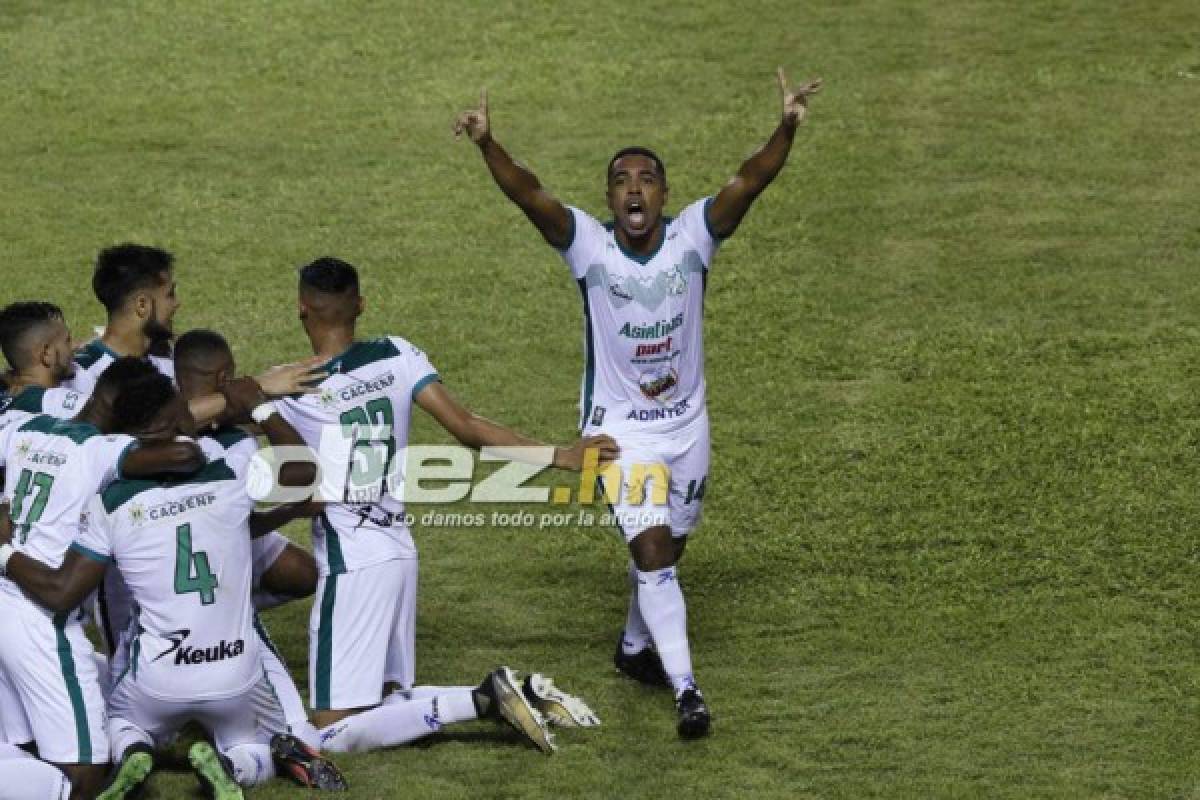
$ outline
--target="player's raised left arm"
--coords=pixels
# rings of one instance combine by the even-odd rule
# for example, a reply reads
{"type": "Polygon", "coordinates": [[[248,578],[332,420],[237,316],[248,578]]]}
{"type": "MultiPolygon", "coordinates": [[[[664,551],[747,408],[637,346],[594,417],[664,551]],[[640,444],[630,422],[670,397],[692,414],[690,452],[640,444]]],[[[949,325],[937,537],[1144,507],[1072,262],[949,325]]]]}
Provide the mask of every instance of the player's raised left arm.
{"type": "Polygon", "coordinates": [[[819,78],[795,88],[790,88],[781,66],[776,72],[782,97],[782,119],[767,143],[745,161],[736,174],[717,194],[707,210],[709,228],[718,238],[725,238],[734,232],[754,201],[782,169],[789,155],[796,131],[806,118],[808,98],[820,91],[823,82],[819,78]]]}
{"type": "Polygon", "coordinates": [[[55,612],[66,612],[78,607],[88,595],[98,587],[102,581],[107,563],[85,555],[73,547],[67,550],[63,563],[58,569],[52,569],[43,563],[20,552],[9,552],[6,562],[0,568],[0,572],[19,586],[45,608],[55,612]]]}
{"type": "MultiPolygon", "coordinates": [[[[519,448],[547,448],[551,447],[476,414],[464,406],[438,381],[433,381],[420,390],[415,397],[417,404],[437,420],[437,422],[462,444],[475,449],[486,447],[497,448],[514,448],[513,460],[519,460],[519,448]]],[[[551,465],[558,468],[579,471],[582,466],[584,454],[588,449],[598,449],[600,463],[607,463],[615,459],[618,453],[617,443],[607,434],[582,438],[569,447],[554,447],[551,465]]]]}

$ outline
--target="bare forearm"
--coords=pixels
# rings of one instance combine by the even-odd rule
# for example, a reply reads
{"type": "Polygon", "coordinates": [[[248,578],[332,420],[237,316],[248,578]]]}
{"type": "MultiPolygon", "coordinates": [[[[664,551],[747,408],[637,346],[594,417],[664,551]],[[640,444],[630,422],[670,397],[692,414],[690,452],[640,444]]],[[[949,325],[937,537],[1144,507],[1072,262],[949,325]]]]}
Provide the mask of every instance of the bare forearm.
{"type": "Polygon", "coordinates": [[[532,171],[512,159],[505,149],[488,134],[477,143],[481,153],[496,183],[510,200],[518,206],[547,242],[556,248],[563,249],[570,245],[572,222],[570,211],[549,193],[544,188],[532,171]]]}
{"type": "Polygon", "coordinates": [[[532,205],[537,192],[543,189],[540,181],[529,169],[517,163],[498,142],[489,135],[477,144],[482,156],[494,180],[507,197],[523,209],[532,205]]]}
{"type": "Polygon", "coordinates": [[[768,140],[760,149],[744,162],[738,172],[738,176],[745,185],[745,191],[753,196],[764,190],[779,173],[787,161],[795,137],[796,125],[781,122],[768,140]]]}
{"type": "Polygon", "coordinates": [[[86,592],[71,592],[72,587],[66,585],[57,570],[52,570],[43,563],[21,553],[14,553],[10,559],[7,568],[7,576],[44,607],[55,612],[68,611],[78,606],[86,596],[86,592]]]}

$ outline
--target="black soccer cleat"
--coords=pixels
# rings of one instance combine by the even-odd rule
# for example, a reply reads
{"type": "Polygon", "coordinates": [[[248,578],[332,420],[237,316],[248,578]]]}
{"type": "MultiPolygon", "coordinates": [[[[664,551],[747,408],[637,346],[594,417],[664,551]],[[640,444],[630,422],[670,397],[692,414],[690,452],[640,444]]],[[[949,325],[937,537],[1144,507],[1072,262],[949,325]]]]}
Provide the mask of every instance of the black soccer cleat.
{"type": "Polygon", "coordinates": [[[676,706],[678,717],[677,731],[680,737],[686,739],[702,738],[709,733],[711,722],[711,714],[700,691],[696,688],[688,688],[676,699],[676,706]]]}
{"type": "Polygon", "coordinates": [[[651,647],[647,647],[632,655],[623,652],[623,634],[618,640],[614,657],[614,665],[618,671],[630,678],[646,685],[655,686],[669,686],[669,681],[659,655],[651,647]]]}
{"type": "Polygon", "coordinates": [[[305,787],[329,791],[348,791],[348,784],[337,768],[332,762],[291,734],[277,734],[271,738],[271,752],[279,771],[292,777],[296,782],[305,787]]]}

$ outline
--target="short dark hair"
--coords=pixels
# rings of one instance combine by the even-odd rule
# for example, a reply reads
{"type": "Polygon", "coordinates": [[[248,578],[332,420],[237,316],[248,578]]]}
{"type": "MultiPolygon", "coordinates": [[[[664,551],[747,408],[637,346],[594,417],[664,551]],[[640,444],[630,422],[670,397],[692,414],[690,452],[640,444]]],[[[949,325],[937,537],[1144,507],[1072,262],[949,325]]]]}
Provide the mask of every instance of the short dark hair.
{"type": "Polygon", "coordinates": [[[8,363],[14,370],[23,369],[29,361],[26,345],[27,335],[37,327],[58,320],[63,320],[63,312],[58,306],[48,302],[30,301],[13,303],[0,310],[0,349],[8,363]]]}
{"type": "Polygon", "coordinates": [[[177,339],[174,345],[174,359],[176,364],[187,369],[199,369],[202,363],[211,363],[215,357],[232,356],[232,351],[226,339],[220,334],[214,331],[205,329],[195,329],[185,333],[177,339]]]}
{"type": "Polygon", "coordinates": [[[606,180],[611,176],[614,165],[620,159],[626,156],[633,155],[638,155],[646,157],[650,159],[654,162],[661,177],[665,182],[667,174],[664,162],[655,152],[648,148],[640,146],[630,146],[621,149],[611,158],[606,171],[606,180]]]}
{"type": "Polygon", "coordinates": [[[97,257],[92,283],[95,296],[110,314],[117,311],[132,294],[140,290],[158,286],[162,280],[162,274],[173,269],[173,256],[168,252],[159,248],[130,243],[126,243],[102,250],[97,257]]]}
{"type": "Polygon", "coordinates": [[[300,287],[328,294],[344,294],[351,292],[359,294],[359,280],[356,268],[347,262],[333,257],[321,257],[300,268],[299,273],[300,287]]]}
{"type": "Polygon", "coordinates": [[[176,392],[170,379],[161,373],[149,362],[133,357],[122,357],[114,360],[100,375],[95,388],[95,394],[108,393],[112,395],[113,423],[113,432],[120,433],[137,432],[147,427],[155,417],[174,397],[176,392]]]}

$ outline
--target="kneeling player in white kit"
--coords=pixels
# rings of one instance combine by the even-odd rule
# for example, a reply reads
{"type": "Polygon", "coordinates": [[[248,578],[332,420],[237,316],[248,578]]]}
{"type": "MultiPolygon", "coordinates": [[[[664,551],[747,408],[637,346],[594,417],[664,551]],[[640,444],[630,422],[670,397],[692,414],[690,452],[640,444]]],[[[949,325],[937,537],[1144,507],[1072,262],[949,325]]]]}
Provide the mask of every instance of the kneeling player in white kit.
{"type": "MultiPolygon", "coordinates": [[[[554,749],[543,715],[570,724],[595,724],[595,716],[577,699],[556,691],[551,683],[532,680],[523,688],[508,668],[496,669],[477,687],[414,687],[414,662],[417,555],[401,499],[393,496],[381,469],[376,487],[354,485],[355,497],[319,498],[328,504],[313,526],[314,547],[321,575],[310,627],[310,701],[324,750],[359,751],[405,743],[427,735],[450,723],[485,718],[505,721],[547,753],[554,749]]],[[[465,446],[544,447],[464,408],[447,391],[424,353],[398,336],[358,342],[355,338],[356,321],[364,308],[356,268],[335,258],[322,258],[300,269],[298,302],[301,320],[315,354],[327,358],[329,376],[321,382],[318,393],[276,402],[276,406],[312,448],[320,452],[324,435],[354,432],[355,450],[384,451],[388,462],[407,447],[411,410],[418,404],[465,446]]],[[[604,462],[616,456],[615,442],[601,435],[555,451],[555,466],[579,470],[586,449],[595,448],[604,462]]]]}
{"type": "MultiPolygon", "coordinates": [[[[0,465],[6,470],[4,496],[8,504],[0,513],[12,523],[9,531],[0,533],[0,578],[10,563],[37,560],[45,564],[60,565],[69,545],[78,535],[84,510],[95,494],[119,476],[190,473],[205,463],[196,444],[169,442],[141,445],[130,436],[109,434],[143,429],[168,401],[171,392],[154,391],[156,381],[164,380],[148,364],[123,358],[107,369],[78,416],[67,421],[40,414],[23,419],[8,413],[0,430],[0,465]]],[[[104,706],[93,649],[82,630],[76,604],[52,609],[32,601],[11,579],[0,580],[0,668],[15,696],[16,707],[6,707],[5,713],[19,712],[34,739],[39,757],[58,766],[72,782],[72,798],[93,798],[102,780],[110,757],[104,706]]]]}
{"type": "Polygon", "coordinates": [[[601,478],[630,552],[632,592],[626,624],[614,657],[617,668],[644,683],[670,683],[675,691],[679,734],[687,739],[708,734],[710,711],[694,680],[686,623],[686,608],[676,569],[688,536],[698,523],[709,468],[709,429],[706,405],[701,320],[710,264],[720,242],[733,233],[755,199],[784,166],[797,127],[806,115],[806,98],[820,89],[819,80],[791,90],[780,68],[778,76],[783,103],[783,118],[766,145],[744,163],[736,176],[714,196],[692,203],[674,219],[661,215],[667,196],[666,169],[659,157],[645,148],[624,148],[610,160],[607,171],[607,201],[614,220],[604,225],[583,210],[567,207],[545,190],[532,172],[516,163],[491,135],[486,94],[481,95],[480,106],[457,117],[454,130],[476,142],[495,181],[566,261],[584,299],[586,363],[580,402],[582,432],[613,434],[622,444],[617,474],[601,478]],[[646,474],[655,485],[646,493],[646,474]]]}
{"type": "MultiPolygon", "coordinates": [[[[231,464],[221,457],[184,480],[120,480],[110,485],[89,505],[87,526],[57,570],[18,554],[8,564],[9,578],[52,610],[72,608],[100,584],[106,566],[115,562],[135,601],[137,634],[130,644],[129,666],[109,697],[109,730],[114,750],[121,754],[121,766],[101,798],[121,799],[143,782],[153,766],[153,747],[193,720],[212,734],[218,751],[203,741],[192,746],[188,759],[218,800],[242,797],[240,786],[256,785],[274,776],[276,761],[307,785],[327,789],[345,789],[344,780],[332,765],[288,733],[283,710],[264,671],[251,601],[250,515],[255,504],[246,487],[249,457],[231,464]]],[[[262,399],[265,413],[255,415],[273,445],[304,446],[295,431],[262,399]]],[[[174,431],[188,412],[163,375],[157,377],[174,399],[159,427],[174,431]]],[[[310,463],[285,466],[279,479],[288,485],[310,486],[316,471],[310,463]]]]}

